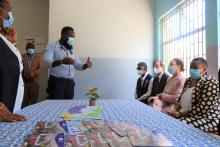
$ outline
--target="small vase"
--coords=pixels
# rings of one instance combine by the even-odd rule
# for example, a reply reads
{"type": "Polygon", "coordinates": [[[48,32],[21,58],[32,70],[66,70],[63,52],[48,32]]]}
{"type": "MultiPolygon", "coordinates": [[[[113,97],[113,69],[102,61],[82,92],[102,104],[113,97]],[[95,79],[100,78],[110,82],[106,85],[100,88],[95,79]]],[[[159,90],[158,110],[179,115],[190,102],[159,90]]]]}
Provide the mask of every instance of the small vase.
{"type": "Polygon", "coordinates": [[[89,102],[89,106],[96,106],[96,100],[92,99],[90,99],[89,102]]]}

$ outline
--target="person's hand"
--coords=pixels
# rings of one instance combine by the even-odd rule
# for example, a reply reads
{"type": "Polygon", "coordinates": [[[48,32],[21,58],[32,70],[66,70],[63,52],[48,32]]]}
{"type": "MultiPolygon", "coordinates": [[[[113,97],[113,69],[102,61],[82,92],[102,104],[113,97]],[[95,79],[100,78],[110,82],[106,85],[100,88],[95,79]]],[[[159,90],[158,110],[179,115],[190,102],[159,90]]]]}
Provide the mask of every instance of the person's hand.
{"type": "Polygon", "coordinates": [[[157,96],[153,97],[151,97],[148,99],[148,103],[151,104],[157,99],[159,99],[159,97],[157,96]]]}
{"type": "Polygon", "coordinates": [[[152,106],[154,108],[160,111],[161,111],[161,110],[163,106],[163,105],[162,101],[158,98],[157,98],[155,99],[154,100],[152,106]]]}
{"type": "Polygon", "coordinates": [[[168,116],[169,115],[173,117],[176,117],[176,111],[174,110],[172,110],[168,112],[168,116]]]}
{"type": "Polygon", "coordinates": [[[67,57],[63,59],[62,59],[61,63],[62,61],[62,64],[70,65],[74,65],[75,61],[71,58],[67,57]]]}
{"type": "Polygon", "coordinates": [[[0,117],[0,121],[6,122],[10,122],[23,121],[27,120],[25,116],[14,114],[10,112],[6,106],[2,103],[0,103],[0,112],[1,110],[0,117]]]}
{"type": "Polygon", "coordinates": [[[6,28],[4,31],[4,36],[12,43],[16,43],[17,41],[17,33],[15,29],[13,28],[6,28]]]}
{"type": "Polygon", "coordinates": [[[86,63],[87,68],[91,68],[92,66],[92,62],[90,61],[90,57],[88,57],[86,63]]]}

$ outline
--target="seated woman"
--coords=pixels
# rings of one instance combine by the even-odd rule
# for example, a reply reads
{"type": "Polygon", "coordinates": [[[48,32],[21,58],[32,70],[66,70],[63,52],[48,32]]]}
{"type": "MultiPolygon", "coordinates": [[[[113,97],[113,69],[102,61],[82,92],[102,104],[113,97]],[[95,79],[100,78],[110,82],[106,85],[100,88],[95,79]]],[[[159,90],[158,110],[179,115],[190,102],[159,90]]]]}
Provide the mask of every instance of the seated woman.
{"type": "Polygon", "coordinates": [[[150,105],[151,105],[155,108],[165,113],[169,113],[174,109],[177,102],[182,92],[185,81],[185,77],[183,73],[184,68],[184,64],[183,63],[180,59],[176,58],[174,58],[170,63],[168,70],[169,73],[172,74],[172,77],[168,78],[166,85],[163,92],[154,97],[150,97],[148,101],[150,105]]]}
{"type": "Polygon", "coordinates": [[[212,77],[208,75],[206,70],[207,68],[207,63],[205,59],[201,58],[196,58],[192,60],[190,67],[190,76],[186,81],[184,87],[183,94],[180,99],[180,103],[178,108],[176,107],[175,111],[171,112],[171,116],[172,115],[177,118],[180,118],[180,120],[188,124],[190,124],[197,128],[198,128],[206,132],[216,132],[218,128],[217,127],[219,121],[220,107],[219,88],[218,82],[212,77]]]}

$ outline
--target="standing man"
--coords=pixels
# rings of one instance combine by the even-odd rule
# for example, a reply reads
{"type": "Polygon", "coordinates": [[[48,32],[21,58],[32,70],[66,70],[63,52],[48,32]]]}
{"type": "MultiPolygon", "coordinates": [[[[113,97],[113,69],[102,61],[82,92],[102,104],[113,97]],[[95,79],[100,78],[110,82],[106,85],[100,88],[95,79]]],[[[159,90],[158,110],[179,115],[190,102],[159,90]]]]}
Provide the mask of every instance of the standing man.
{"type": "Polygon", "coordinates": [[[88,68],[91,68],[92,64],[89,57],[88,58],[85,64],[82,64],[77,54],[75,49],[73,48],[75,41],[75,33],[73,28],[71,27],[64,27],[61,32],[61,36],[60,40],[57,41],[48,45],[44,52],[44,61],[45,65],[49,68],[50,72],[50,76],[48,82],[48,86],[47,91],[49,95],[48,99],[73,99],[74,95],[74,89],[75,83],[73,78],[74,76],[74,68],[80,71],[84,70],[88,68]]]}
{"type": "Polygon", "coordinates": [[[137,81],[136,90],[136,96],[135,94],[136,99],[140,98],[140,97],[146,93],[147,93],[150,81],[151,81],[152,77],[151,75],[147,73],[147,64],[144,62],[140,62],[139,64],[138,62],[137,69],[137,74],[140,76],[137,81]]]}
{"type": "Polygon", "coordinates": [[[24,68],[23,73],[23,77],[25,86],[24,93],[24,98],[22,106],[23,107],[37,103],[38,98],[39,94],[39,86],[40,88],[39,79],[42,67],[42,61],[41,56],[35,53],[35,46],[33,43],[29,43],[26,45],[26,49],[27,53],[22,56],[23,60],[23,64],[24,68]]]}

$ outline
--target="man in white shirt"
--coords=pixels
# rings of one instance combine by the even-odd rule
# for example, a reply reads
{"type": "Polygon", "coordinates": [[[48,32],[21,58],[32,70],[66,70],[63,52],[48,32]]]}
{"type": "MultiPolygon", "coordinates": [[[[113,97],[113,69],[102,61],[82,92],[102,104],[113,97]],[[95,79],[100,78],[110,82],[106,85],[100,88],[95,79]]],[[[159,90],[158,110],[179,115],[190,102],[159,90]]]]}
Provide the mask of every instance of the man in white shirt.
{"type": "Polygon", "coordinates": [[[74,95],[74,89],[75,83],[73,78],[74,76],[74,69],[76,69],[80,71],[84,70],[88,68],[91,68],[92,64],[89,57],[88,58],[85,64],[82,64],[78,56],[76,51],[73,47],[75,42],[75,33],[73,28],[71,27],[64,27],[61,32],[61,39],[48,45],[44,52],[44,61],[45,65],[49,68],[50,72],[50,76],[48,82],[48,86],[47,91],[49,94],[49,99],[73,99],[74,95]]]}

